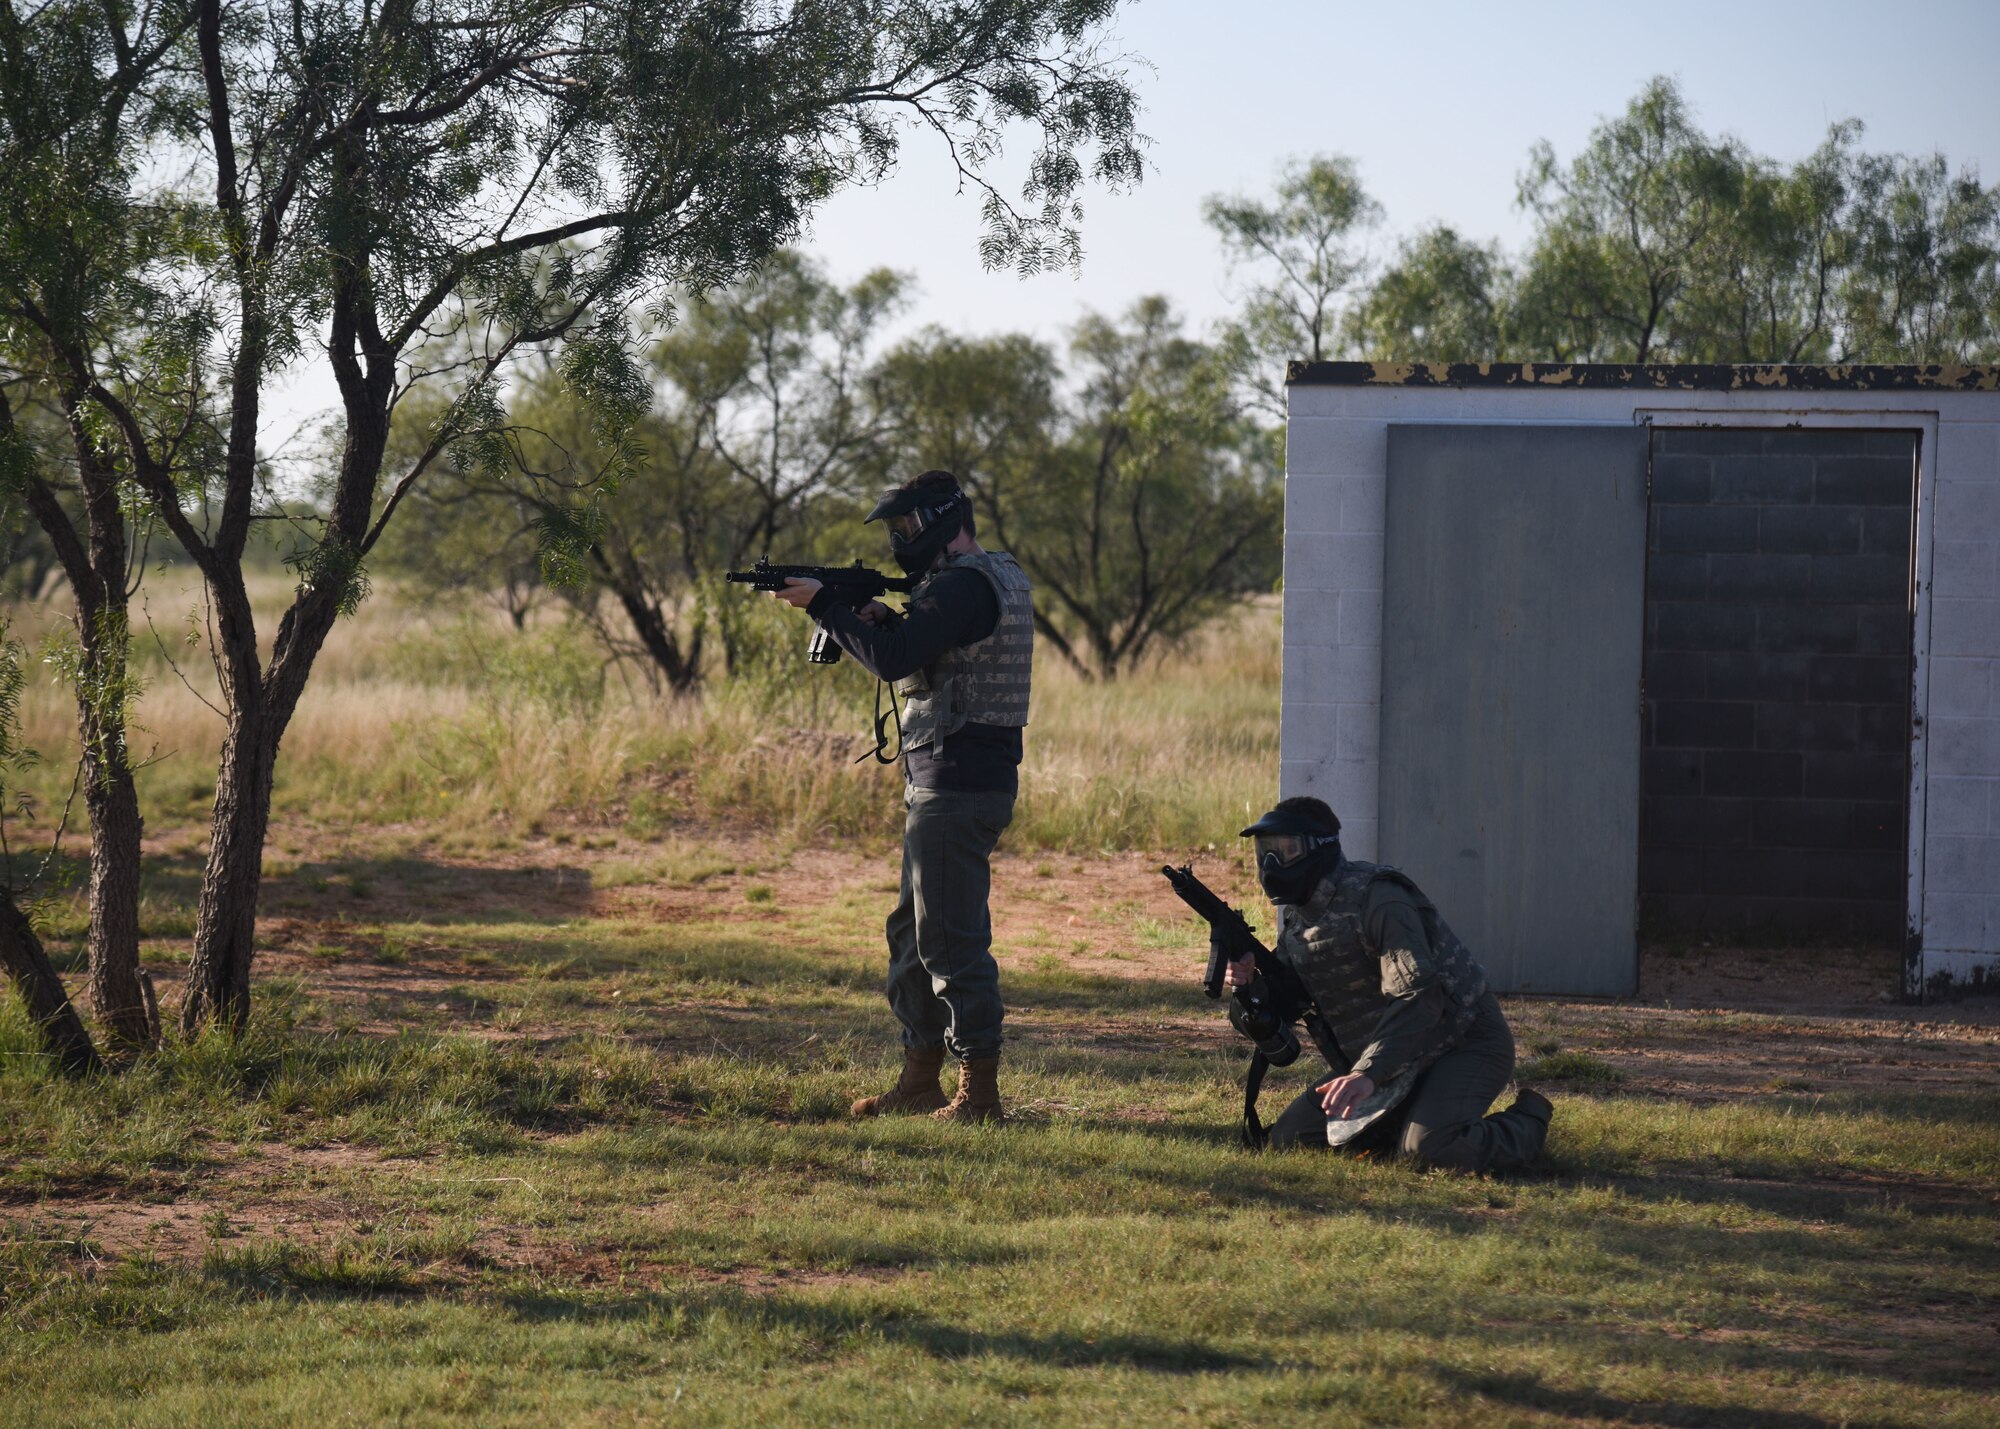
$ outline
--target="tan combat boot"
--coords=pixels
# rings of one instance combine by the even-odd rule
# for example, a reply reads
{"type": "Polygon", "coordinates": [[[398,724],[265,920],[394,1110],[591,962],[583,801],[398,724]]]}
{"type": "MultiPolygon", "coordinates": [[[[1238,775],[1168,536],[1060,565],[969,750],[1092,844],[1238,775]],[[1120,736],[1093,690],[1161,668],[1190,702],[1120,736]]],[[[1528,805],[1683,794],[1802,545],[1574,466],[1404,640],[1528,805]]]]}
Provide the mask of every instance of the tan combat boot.
{"type": "Polygon", "coordinates": [[[884,1094],[862,1097],[851,1105],[850,1114],[854,1119],[880,1115],[930,1113],[947,1106],[946,1099],[938,1084],[944,1058],[944,1049],[940,1047],[919,1048],[905,1045],[903,1069],[894,1088],[884,1094]]]}
{"type": "Polygon", "coordinates": [[[958,1089],[950,1103],[932,1112],[933,1119],[966,1123],[1000,1122],[1006,1120],[997,1089],[998,1056],[965,1060],[960,1064],[958,1089]]]}

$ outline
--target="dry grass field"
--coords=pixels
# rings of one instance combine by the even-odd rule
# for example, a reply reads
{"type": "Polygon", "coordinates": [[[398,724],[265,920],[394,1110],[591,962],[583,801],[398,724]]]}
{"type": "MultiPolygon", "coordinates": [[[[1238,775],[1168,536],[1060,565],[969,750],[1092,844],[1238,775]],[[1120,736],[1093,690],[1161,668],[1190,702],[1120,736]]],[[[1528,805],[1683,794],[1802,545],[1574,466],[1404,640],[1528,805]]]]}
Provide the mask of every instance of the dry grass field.
{"type": "MultiPolygon", "coordinates": [[[[848,1122],[847,1100],[894,1075],[879,926],[894,889],[895,772],[854,765],[869,692],[844,670],[827,689],[718,687],[700,706],[663,707],[601,672],[548,622],[526,636],[379,598],[341,630],[284,752],[249,1033],[178,1041],[118,1076],[67,1085],[37,1059],[11,993],[0,999],[0,1425],[229,1422],[1260,1423],[1988,1426],[2000,1415],[2000,1016],[1991,1002],[1916,1009],[1893,1001],[1894,957],[1849,949],[1650,948],[1633,1001],[1510,1000],[1523,1069],[1560,1108],[1545,1165],[1505,1181],[1426,1175],[1375,1161],[1244,1154],[1233,1141],[1245,1049],[1196,986],[1206,939],[1156,875],[1161,858],[1200,854],[1213,881],[1255,906],[1230,834],[1272,792],[1276,747],[1276,617],[1263,609],[1129,684],[1101,688],[1043,670],[1020,815],[996,868],[995,931],[1010,1001],[1007,1127],[848,1122]]],[[[217,725],[198,672],[153,655],[143,704],[146,961],[170,1002],[187,952],[217,725]]],[[[28,709],[44,826],[67,788],[65,696],[40,687],[28,709]]],[[[46,907],[52,948],[75,974],[82,910],[71,892],[46,907]]],[[[1304,1080],[1296,1068],[1265,1093],[1275,1106],[1304,1080]]],[[[184,622],[153,604],[169,650],[184,622]]]]}

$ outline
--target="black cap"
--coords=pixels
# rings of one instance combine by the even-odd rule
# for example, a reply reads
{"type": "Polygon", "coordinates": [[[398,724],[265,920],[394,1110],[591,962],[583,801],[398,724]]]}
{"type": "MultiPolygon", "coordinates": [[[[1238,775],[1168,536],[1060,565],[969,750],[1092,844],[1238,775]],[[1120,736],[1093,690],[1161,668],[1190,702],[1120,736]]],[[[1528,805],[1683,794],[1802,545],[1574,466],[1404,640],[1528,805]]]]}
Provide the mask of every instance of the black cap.
{"type": "Polygon", "coordinates": [[[1339,830],[1338,822],[1324,803],[1315,799],[1296,798],[1283,801],[1250,826],[1240,831],[1240,837],[1253,837],[1261,835],[1296,835],[1326,838],[1337,837],[1339,830]]]}

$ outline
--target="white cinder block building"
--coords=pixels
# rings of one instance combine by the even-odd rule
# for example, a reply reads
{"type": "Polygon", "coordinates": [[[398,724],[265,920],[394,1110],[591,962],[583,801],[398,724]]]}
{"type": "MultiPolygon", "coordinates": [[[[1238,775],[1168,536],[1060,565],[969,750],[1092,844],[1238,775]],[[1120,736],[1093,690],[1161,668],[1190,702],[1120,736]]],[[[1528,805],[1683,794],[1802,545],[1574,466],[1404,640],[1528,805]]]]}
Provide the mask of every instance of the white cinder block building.
{"type": "Polygon", "coordinates": [[[1281,789],[1326,797],[1343,819],[1350,852],[1405,867],[1441,904],[1505,989],[1621,995],[1635,990],[1637,931],[1898,942],[1912,998],[2000,976],[2000,369],[1890,367],[1416,366],[1295,363],[1289,382],[1281,789]]]}

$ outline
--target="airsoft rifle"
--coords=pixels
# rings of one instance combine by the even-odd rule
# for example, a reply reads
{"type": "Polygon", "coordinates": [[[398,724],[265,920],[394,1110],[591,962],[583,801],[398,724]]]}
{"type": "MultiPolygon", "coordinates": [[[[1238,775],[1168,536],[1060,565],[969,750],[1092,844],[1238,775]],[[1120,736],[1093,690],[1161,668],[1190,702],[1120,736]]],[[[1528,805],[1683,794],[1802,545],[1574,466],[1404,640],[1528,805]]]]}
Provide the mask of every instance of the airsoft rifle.
{"type": "MultiPolygon", "coordinates": [[[[834,593],[839,600],[857,610],[888,592],[908,593],[917,585],[918,577],[892,577],[867,567],[858,558],[851,567],[829,567],[805,565],[774,565],[760,558],[751,570],[726,572],[727,582],[748,585],[759,591],[774,592],[782,589],[788,580],[815,580],[834,593]]],[[[838,663],[843,652],[821,625],[814,624],[807,659],[812,664],[829,665],[838,663]]]]}

